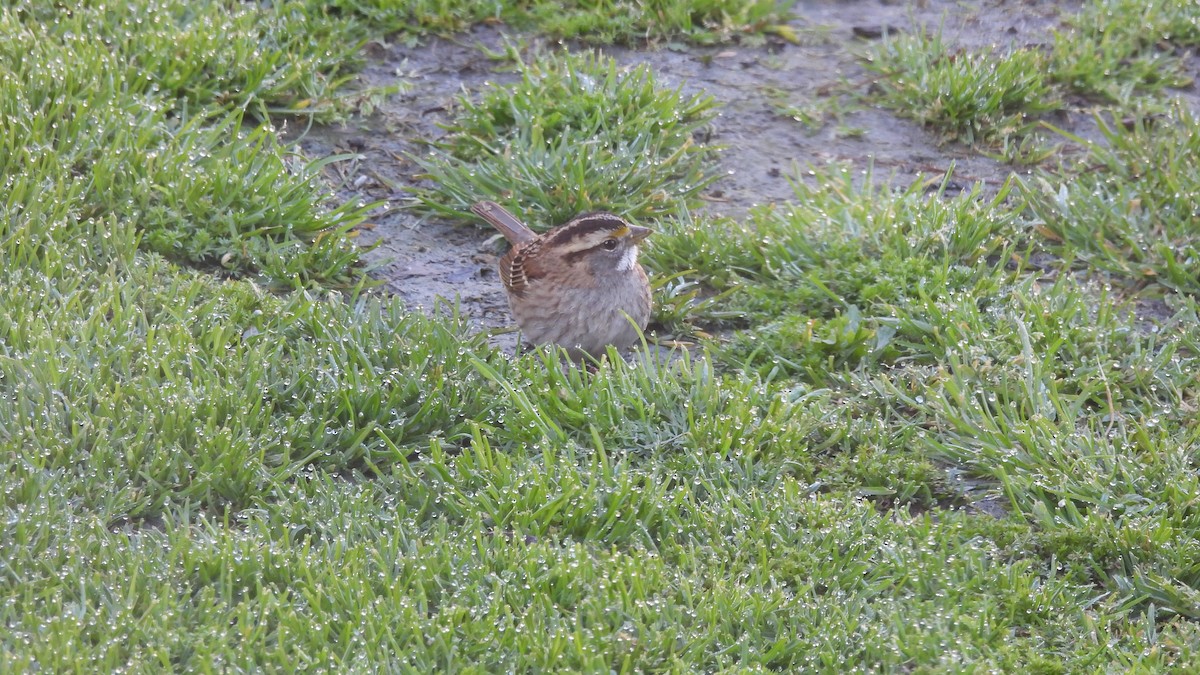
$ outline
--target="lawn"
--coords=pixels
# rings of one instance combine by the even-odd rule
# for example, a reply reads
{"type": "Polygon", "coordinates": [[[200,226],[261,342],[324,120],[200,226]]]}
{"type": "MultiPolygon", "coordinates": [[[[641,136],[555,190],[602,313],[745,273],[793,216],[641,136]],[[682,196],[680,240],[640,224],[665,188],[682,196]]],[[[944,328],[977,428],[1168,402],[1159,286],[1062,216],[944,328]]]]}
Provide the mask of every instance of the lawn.
{"type": "Polygon", "coordinates": [[[1192,0],[1088,0],[1055,8],[1042,39],[957,41],[943,22],[920,19],[842,47],[806,14],[857,3],[693,2],[511,3],[132,0],[105,4],[25,0],[0,7],[0,430],[0,672],[1152,672],[1200,670],[1200,101],[1195,92],[1200,6],[1192,0]],[[500,31],[506,44],[478,55],[506,83],[464,87],[445,108],[444,134],[412,153],[402,210],[488,243],[466,210],[473,199],[496,199],[542,228],[582,210],[607,207],[656,229],[642,257],[655,285],[655,313],[643,355],[565,370],[549,348],[515,353],[454,299],[419,309],[390,291],[364,239],[392,207],[330,181],[331,169],[362,160],[352,152],[309,157],[285,130],[360,122],[412,81],[374,89],[356,77],[389,44],[471,44],[472,29],[500,31]],[[808,132],[873,142],[854,115],[884,115],[951,157],[990,162],[1005,178],[989,183],[948,170],[914,180],[855,159],[794,165],[790,198],[723,209],[729,100],[679,84],[652,59],[630,68],[594,46],[714,59],[808,49],[851,49],[856,71],[801,105],[771,91],[762,110],[808,132]]]}

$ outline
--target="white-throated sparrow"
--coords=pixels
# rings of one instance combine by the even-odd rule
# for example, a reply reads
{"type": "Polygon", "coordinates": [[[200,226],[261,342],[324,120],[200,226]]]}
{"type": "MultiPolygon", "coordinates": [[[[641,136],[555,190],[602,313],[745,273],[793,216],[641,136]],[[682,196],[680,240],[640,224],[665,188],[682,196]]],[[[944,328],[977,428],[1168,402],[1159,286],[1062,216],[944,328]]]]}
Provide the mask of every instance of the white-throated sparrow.
{"type": "Polygon", "coordinates": [[[540,236],[498,204],[488,200],[473,204],[472,211],[499,230],[513,246],[499,261],[499,272],[513,314],[526,339],[535,344],[554,343],[564,347],[577,360],[584,354],[600,357],[609,344],[622,349],[637,341],[650,316],[651,294],[647,275],[637,261],[639,244],[653,231],[648,228],[632,225],[617,216],[606,212],[582,214],[540,236]]]}

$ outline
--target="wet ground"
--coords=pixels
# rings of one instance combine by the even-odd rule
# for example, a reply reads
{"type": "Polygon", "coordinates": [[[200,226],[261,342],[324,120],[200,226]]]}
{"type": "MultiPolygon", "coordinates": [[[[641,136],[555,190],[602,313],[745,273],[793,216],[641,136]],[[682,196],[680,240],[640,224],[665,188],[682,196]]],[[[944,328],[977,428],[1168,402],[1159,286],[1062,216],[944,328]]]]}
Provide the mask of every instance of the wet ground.
{"type": "MultiPolygon", "coordinates": [[[[704,195],[706,209],[736,217],[755,204],[787,200],[792,194],[788,179],[807,166],[844,161],[904,186],[919,178],[937,178],[953,165],[955,182],[964,189],[979,182],[985,190],[996,190],[1015,169],[958,144],[939,144],[936,134],[864,101],[874,85],[874,76],[863,68],[863,56],[884,30],[913,31],[915,25],[942,31],[946,45],[965,48],[1047,45],[1064,16],[1077,11],[1080,3],[1016,0],[893,2],[886,0],[813,1],[796,3],[792,25],[800,44],[771,39],[761,46],[680,47],[664,45],[651,50],[603,49],[621,64],[650,64],[661,86],[681,86],[686,93],[707,92],[723,105],[710,142],[726,146],[720,158],[721,177],[704,195]],[[821,125],[808,126],[779,111],[788,107],[833,112],[821,125]]],[[[300,147],[311,158],[346,152],[359,154],[359,160],[334,164],[326,171],[340,196],[386,201],[360,233],[360,242],[380,244],[366,255],[386,291],[400,296],[415,308],[431,308],[438,297],[458,299],[462,312],[480,329],[511,326],[511,318],[492,265],[504,246],[490,232],[466,223],[425,219],[408,207],[420,170],[405,154],[423,152],[423,142],[439,137],[459,95],[478,91],[489,82],[513,81],[517,76],[498,71],[482,49],[499,50],[508,35],[504,26],[479,26],[452,39],[427,39],[416,45],[382,42],[370,44],[362,83],[378,87],[404,82],[412,88],[385,101],[375,114],[344,126],[311,128],[300,139],[300,147]]],[[[1087,109],[1056,115],[1054,125],[1088,135],[1092,123],[1087,109]]],[[[512,346],[514,333],[498,336],[500,346],[512,346]]]]}

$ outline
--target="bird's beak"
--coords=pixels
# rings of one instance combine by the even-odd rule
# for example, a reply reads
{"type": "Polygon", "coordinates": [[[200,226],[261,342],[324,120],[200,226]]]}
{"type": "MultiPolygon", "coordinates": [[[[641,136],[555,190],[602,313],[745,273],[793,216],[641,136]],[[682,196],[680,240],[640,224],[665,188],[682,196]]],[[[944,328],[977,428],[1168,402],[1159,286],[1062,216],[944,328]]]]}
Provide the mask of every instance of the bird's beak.
{"type": "Polygon", "coordinates": [[[654,232],[650,228],[633,225],[629,225],[630,232],[629,236],[633,239],[634,243],[640,243],[654,232]]]}

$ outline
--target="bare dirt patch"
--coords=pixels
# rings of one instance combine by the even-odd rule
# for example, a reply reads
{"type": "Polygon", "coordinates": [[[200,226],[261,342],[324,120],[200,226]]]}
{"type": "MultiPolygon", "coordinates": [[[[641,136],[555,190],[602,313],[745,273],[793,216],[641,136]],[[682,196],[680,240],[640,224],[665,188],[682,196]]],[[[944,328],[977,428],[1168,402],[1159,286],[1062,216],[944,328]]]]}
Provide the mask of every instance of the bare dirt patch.
{"type": "MultiPolygon", "coordinates": [[[[762,46],[687,47],[667,45],[651,50],[613,48],[602,50],[624,64],[650,64],[662,84],[714,96],[723,106],[708,141],[726,146],[720,160],[721,177],[704,195],[708,210],[737,217],[753,205],[792,199],[789,179],[808,166],[842,161],[904,186],[921,177],[938,177],[953,166],[955,185],[965,188],[978,182],[988,191],[998,188],[1014,169],[960,145],[940,145],[933,133],[888,111],[861,102],[872,86],[873,76],[862,67],[862,55],[883,30],[912,31],[916,25],[942,31],[946,44],[967,47],[1048,44],[1062,12],[1075,11],[1079,4],[995,0],[975,3],[934,0],[912,4],[876,0],[798,2],[792,25],[800,39],[799,45],[772,39],[762,46]],[[837,111],[815,129],[780,111],[789,106],[837,111]]],[[[360,234],[361,243],[379,245],[365,255],[386,291],[400,296],[412,306],[428,311],[439,297],[458,301],[463,314],[481,330],[512,325],[493,265],[504,244],[489,231],[461,222],[422,218],[411,208],[411,187],[419,181],[419,169],[406,155],[424,152],[424,143],[443,135],[438,123],[448,121],[459,94],[516,79],[484,52],[501,50],[508,40],[537,41],[528,36],[509,38],[502,27],[480,26],[453,39],[431,39],[417,45],[376,42],[368,47],[369,63],[361,77],[365,85],[411,84],[411,90],[388,101],[374,115],[345,126],[315,128],[297,135],[302,149],[310,158],[351,151],[362,159],[333,165],[328,173],[341,197],[387,202],[360,234]]],[[[510,348],[516,336],[511,333],[497,337],[499,346],[510,348]]],[[[1076,121],[1065,116],[1054,123],[1071,129],[1076,121]]]]}

